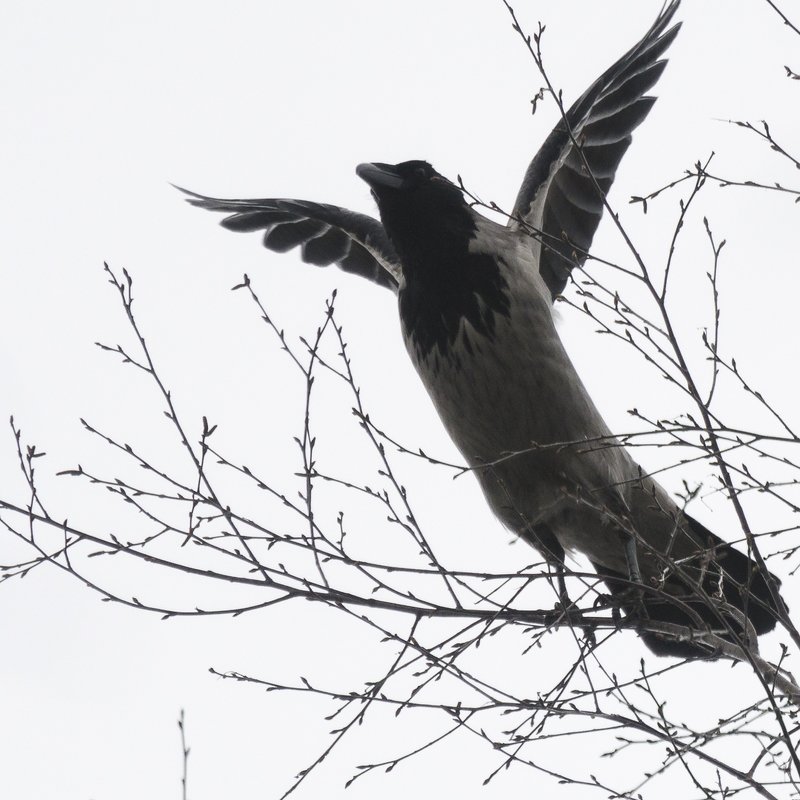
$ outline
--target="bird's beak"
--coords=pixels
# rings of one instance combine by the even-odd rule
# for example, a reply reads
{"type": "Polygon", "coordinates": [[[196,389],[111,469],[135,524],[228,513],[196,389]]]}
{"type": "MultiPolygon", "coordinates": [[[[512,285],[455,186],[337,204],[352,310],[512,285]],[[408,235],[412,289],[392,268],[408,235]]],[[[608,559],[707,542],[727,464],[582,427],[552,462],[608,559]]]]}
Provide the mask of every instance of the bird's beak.
{"type": "Polygon", "coordinates": [[[399,189],[403,187],[405,183],[404,178],[398,174],[394,166],[382,163],[362,163],[356,167],[356,174],[368,184],[373,190],[377,191],[388,188],[393,189],[399,189]]]}

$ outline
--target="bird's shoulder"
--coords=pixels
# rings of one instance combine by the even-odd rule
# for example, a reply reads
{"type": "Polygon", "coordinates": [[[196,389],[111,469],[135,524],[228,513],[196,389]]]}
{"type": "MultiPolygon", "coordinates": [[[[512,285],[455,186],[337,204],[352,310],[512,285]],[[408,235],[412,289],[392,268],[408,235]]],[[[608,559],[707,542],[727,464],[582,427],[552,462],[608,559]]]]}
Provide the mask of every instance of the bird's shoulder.
{"type": "Polygon", "coordinates": [[[475,234],[469,243],[469,252],[480,258],[489,257],[495,262],[500,276],[508,288],[510,299],[515,303],[542,305],[549,309],[551,305],[551,295],[546,283],[540,273],[537,252],[533,246],[534,240],[527,232],[499,224],[488,218],[480,217],[476,225],[475,234]]]}

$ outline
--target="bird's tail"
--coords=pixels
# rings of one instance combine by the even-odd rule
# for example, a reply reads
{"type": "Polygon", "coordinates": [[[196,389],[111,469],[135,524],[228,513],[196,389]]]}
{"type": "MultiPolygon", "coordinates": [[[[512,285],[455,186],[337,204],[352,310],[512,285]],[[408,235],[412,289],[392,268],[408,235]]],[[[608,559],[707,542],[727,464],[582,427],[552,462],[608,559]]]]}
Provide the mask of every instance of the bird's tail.
{"type": "MultiPolygon", "coordinates": [[[[634,599],[630,583],[625,576],[593,563],[594,567],[604,580],[614,598],[619,600],[626,613],[640,613],[643,622],[650,621],[676,624],[700,632],[711,628],[721,639],[731,642],[746,636],[741,619],[725,610],[728,605],[748,619],[758,636],[771,631],[786,608],[779,596],[777,606],[766,579],[752,559],[722,540],[691,517],[686,516],[690,531],[703,544],[693,564],[682,563],[679,568],[683,576],[697,574],[698,579],[693,586],[691,581],[674,574],[657,587],[646,586],[641,596],[634,599]],[[702,586],[702,592],[698,591],[698,583],[702,586]]],[[[719,655],[709,644],[698,641],[674,639],[644,630],[640,635],[648,647],[656,654],[688,658],[715,658],[719,655]]],[[[781,581],[769,573],[777,592],[781,581]]]]}

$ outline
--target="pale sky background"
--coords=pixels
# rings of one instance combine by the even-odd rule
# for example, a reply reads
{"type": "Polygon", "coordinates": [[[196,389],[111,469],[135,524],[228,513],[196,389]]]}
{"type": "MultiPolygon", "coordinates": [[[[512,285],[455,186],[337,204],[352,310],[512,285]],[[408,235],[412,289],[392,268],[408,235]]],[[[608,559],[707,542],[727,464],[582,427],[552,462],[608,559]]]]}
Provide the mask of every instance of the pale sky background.
{"type": "MultiPolygon", "coordinates": [[[[220,424],[218,443],[292,489],[302,388],[243,294],[228,291],[247,271],[273,316],[292,335],[312,335],[333,289],[367,407],[400,441],[458,460],[403,350],[392,295],[362,280],[301,264],[298,256],[269,254],[254,236],[235,235],[216,227],[217,216],[187,206],[169,182],[218,196],[307,198],[375,213],[368,189],[353,173],[360,161],[420,158],[509,209],[525,167],[557,118],[550,100],[532,118],[529,102],[542,83],[500,0],[229,2],[27,2],[7,3],[0,32],[0,176],[0,368],[4,377],[0,421],[13,413],[27,438],[49,454],[37,464],[53,515],[106,531],[115,514],[102,493],[81,494],[74,481],[49,476],[78,462],[110,475],[116,462],[80,428],[81,416],[169,462],[175,457],[153,389],[92,343],[130,341],[125,321],[102,271],[103,260],[133,273],[140,321],[181,411],[198,432],[201,414],[220,424]]],[[[237,618],[161,620],[109,603],[54,569],[41,570],[0,586],[0,794],[14,800],[124,800],[180,797],[178,711],[187,709],[191,798],[276,798],[327,741],[329,706],[304,696],[283,696],[212,677],[208,667],[294,682],[302,674],[345,690],[379,671],[390,655],[362,631],[319,609],[296,605],[237,618]]],[[[686,0],[678,16],[685,22],[656,91],[660,98],[623,161],[611,197],[645,256],[662,265],[677,210],[678,193],[663,198],[644,216],[626,200],[656,188],[715,150],[717,172],[727,176],[800,183],[799,174],[722,119],[769,119],[775,136],[791,150],[800,135],[799,83],[784,78],[784,63],[800,71],[800,42],[765,3],[686,0]]],[[[723,262],[723,342],[757,386],[797,423],[797,207],[783,194],[709,188],[699,201],[678,254],[686,291],[678,301],[682,335],[695,338],[709,317],[702,275],[711,266],[700,219],[707,213],[718,238],[728,239],[723,262]]],[[[568,103],[648,28],[661,4],[629,0],[517,0],[517,12],[530,33],[543,21],[545,62],[568,103]]],[[[487,510],[476,485],[401,459],[402,477],[435,541],[474,568],[516,568],[532,555],[515,546],[487,510]]],[[[364,778],[345,794],[351,798],[427,796],[525,797],[558,789],[548,779],[520,767],[481,788],[497,757],[473,739],[461,738],[394,769],[364,778]]],[[[559,325],[582,375],[615,430],[630,428],[626,411],[634,405],[658,417],[675,411],[674,396],[637,360],[566,308],[559,325]]],[[[339,797],[355,763],[401,753],[407,732],[387,715],[363,726],[296,796],[339,797]]],[[[334,393],[315,407],[321,454],[346,472],[366,469],[343,427],[350,420],[347,396],[334,393]]],[[[753,692],[754,681],[744,668],[700,663],[682,671],[676,690],[690,708],[716,690],[753,692]]],[[[203,605],[201,590],[157,584],[165,575],[91,565],[122,591],[180,597],[185,605],[203,605]]],[[[25,500],[10,431],[0,429],[1,496],[25,500]]],[[[612,260],[629,258],[607,219],[595,239],[594,252],[612,260]]],[[[694,512],[724,537],[733,514],[712,498],[694,512]]],[[[509,677],[535,695],[539,678],[521,669],[514,649],[508,655],[509,677]]],[[[647,655],[632,633],[618,636],[620,659],[647,655]]],[[[664,478],[670,488],[709,477],[702,467],[664,478]]],[[[21,556],[10,536],[0,533],[0,564],[21,556]]],[[[800,602],[790,578],[785,593],[794,610],[800,602]]],[[[572,788],[559,796],[596,797],[572,788]]],[[[551,757],[576,763],[568,751],[551,757]]],[[[775,636],[763,648],[777,653],[775,636]]]]}

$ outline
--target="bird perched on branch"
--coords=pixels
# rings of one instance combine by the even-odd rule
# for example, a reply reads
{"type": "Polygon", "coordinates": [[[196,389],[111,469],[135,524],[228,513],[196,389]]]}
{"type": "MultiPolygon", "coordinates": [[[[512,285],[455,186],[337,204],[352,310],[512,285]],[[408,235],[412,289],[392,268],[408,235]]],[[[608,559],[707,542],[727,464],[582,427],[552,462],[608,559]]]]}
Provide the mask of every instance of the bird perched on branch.
{"type": "Polygon", "coordinates": [[[700,658],[720,655],[714,641],[755,643],[753,635],[771,631],[782,609],[777,580],[681,510],[656,481],[645,475],[608,429],[575,370],[554,327],[551,304],[566,288],[572,269],[583,265],[603,212],[606,195],[635,128],[643,121],[656,99],[646,95],[666,67],[662,57],[681,26],[669,27],[680,0],[671,0],[642,39],[601,75],[563,116],[527,169],[507,227],[481,216],[468,204],[461,189],[424,161],[361,164],[356,170],[376,199],[381,221],[334,206],[289,199],[221,200],[188,192],[190,204],[231,214],[221,224],[234,231],[264,231],[264,245],[281,253],[300,246],[303,260],[318,265],[333,264],[397,292],[405,345],[447,430],[476,475],[494,512],[512,531],[535,547],[557,571],[562,602],[568,602],[562,574],[566,550],[585,554],[623,609],[639,616],[642,639],[657,654],[700,658]]]}

